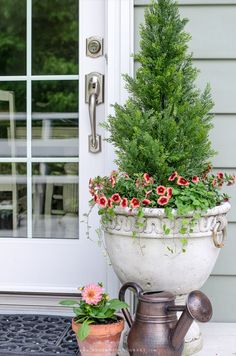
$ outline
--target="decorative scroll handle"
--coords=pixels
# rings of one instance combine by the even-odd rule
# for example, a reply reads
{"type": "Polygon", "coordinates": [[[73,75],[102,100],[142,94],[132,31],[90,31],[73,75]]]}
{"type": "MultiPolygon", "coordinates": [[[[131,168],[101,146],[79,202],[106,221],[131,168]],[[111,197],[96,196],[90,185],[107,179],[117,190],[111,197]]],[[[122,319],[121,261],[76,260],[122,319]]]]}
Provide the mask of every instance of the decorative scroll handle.
{"type": "Polygon", "coordinates": [[[223,221],[217,221],[217,222],[212,231],[212,236],[215,247],[220,248],[224,247],[224,242],[226,238],[226,226],[223,221]],[[218,237],[218,233],[221,232],[222,232],[222,236],[220,240],[218,237]],[[220,228],[223,224],[223,228],[221,230],[220,228]]]}

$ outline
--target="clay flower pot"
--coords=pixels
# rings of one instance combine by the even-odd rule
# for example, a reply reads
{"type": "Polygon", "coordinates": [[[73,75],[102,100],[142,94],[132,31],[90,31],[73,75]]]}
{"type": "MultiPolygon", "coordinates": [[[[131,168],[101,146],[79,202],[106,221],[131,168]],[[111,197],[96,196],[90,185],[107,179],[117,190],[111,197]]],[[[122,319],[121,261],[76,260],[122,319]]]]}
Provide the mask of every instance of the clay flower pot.
{"type": "MultiPolygon", "coordinates": [[[[77,337],[77,342],[82,356],[116,356],[117,354],[121,333],[124,328],[124,322],[123,318],[119,317],[119,320],[116,322],[108,324],[93,324],[89,325],[90,332],[86,339],[82,341],[77,337]]],[[[77,336],[77,332],[81,325],[80,323],[76,323],[74,319],[72,321],[72,328],[76,335],[77,336]]]]}

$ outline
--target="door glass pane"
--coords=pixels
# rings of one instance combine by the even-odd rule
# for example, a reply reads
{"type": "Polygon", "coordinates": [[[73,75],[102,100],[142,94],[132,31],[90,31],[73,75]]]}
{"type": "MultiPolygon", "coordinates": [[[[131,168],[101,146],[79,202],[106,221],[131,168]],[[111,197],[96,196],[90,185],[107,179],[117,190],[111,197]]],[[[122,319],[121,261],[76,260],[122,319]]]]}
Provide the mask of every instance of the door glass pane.
{"type": "Polygon", "coordinates": [[[0,237],[23,237],[27,236],[27,192],[26,163],[0,163],[0,237]]]}
{"type": "Polygon", "coordinates": [[[26,156],[26,82],[0,82],[0,153],[1,157],[22,157],[26,156]]]}
{"type": "Polygon", "coordinates": [[[32,155],[35,157],[63,157],[78,156],[78,81],[35,81],[32,85],[32,155]]]}
{"type": "Polygon", "coordinates": [[[26,0],[0,0],[0,75],[26,75],[26,0]]]}
{"type": "Polygon", "coordinates": [[[33,179],[33,185],[32,189],[33,199],[33,237],[37,238],[70,238],[68,239],[78,238],[78,226],[79,222],[78,217],[78,163],[47,163],[41,162],[32,164],[33,179]]]}
{"type": "Polygon", "coordinates": [[[33,74],[78,74],[78,0],[32,0],[33,21],[32,22],[32,70],[33,74]]]}

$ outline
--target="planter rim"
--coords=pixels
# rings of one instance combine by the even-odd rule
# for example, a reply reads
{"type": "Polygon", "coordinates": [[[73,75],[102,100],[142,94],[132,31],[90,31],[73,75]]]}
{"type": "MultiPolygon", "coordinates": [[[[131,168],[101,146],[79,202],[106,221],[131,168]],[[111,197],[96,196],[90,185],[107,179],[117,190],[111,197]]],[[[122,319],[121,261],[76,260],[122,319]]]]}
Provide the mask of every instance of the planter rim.
{"type": "MultiPolygon", "coordinates": [[[[172,213],[176,218],[181,217],[179,218],[188,217],[192,217],[196,212],[200,212],[202,217],[212,216],[221,214],[225,214],[230,210],[231,206],[229,202],[223,202],[223,203],[212,208],[204,212],[198,211],[190,212],[184,216],[180,215],[182,216],[177,215],[177,209],[172,209],[172,213]]],[[[144,213],[144,217],[157,217],[162,218],[167,217],[163,208],[143,208],[144,213]]],[[[116,214],[116,215],[131,216],[136,216],[137,214],[137,209],[130,210],[130,208],[128,208],[116,207],[114,210],[116,214]]]]}
{"type": "MultiPolygon", "coordinates": [[[[114,335],[121,332],[124,328],[124,319],[122,316],[118,315],[115,315],[119,318],[118,320],[113,322],[114,323],[102,324],[91,324],[89,325],[90,331],[89,337],[94,336],[100,336],[109,334],[110,335],[114,335]]],[[[82,324],[83,323],[77,323],[75,322],[75,318],[73,318],[72,321],[72,327],[75,332],[74,328],[78,329],[82,324]]]]}

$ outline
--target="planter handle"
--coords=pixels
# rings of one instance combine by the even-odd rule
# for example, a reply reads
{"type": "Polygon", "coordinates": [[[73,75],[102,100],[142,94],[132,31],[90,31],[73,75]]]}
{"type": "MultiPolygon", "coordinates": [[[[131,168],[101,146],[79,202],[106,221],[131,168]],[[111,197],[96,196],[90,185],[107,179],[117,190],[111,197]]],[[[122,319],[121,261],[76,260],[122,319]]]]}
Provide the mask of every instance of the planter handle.
{"type": "Polygon", "coordinates": [[[219,248],[223,248],[224,246],[224,242],[226,238],[226,226],[223,227],[223,229],[219,230],[220,226],[221,228],[222,222],[218,220],[213,230],[212,231],[212,236],[215,247],[219,248]],[[222,232],[222,237],[220,241],[219,242],[218,235],[219,232],[222,232]]]}
{"type": "MultiPolygon", "coordinates": [[[[139,294],[144,291],[143,290],[139,285],[133,282],[126,282],[121,288],[119,292],[119,299],[124,302],[125,302],[125,295],[126,291],[128,288],[132,288],[137,294],[138,298],[139,296],[139,294]]],[[[133,322],[133,320],[129,311],[127,310],[129,309],[122,309],[123,314],[130,328],[132,326],[133,322]]]]}

